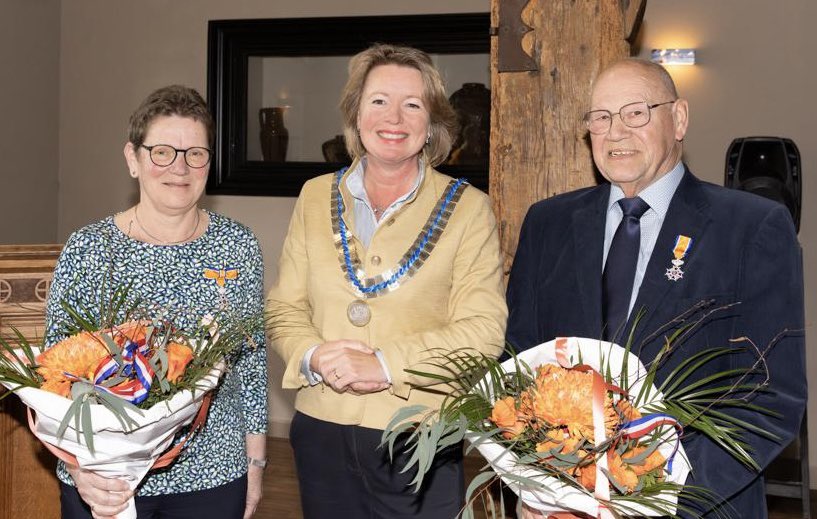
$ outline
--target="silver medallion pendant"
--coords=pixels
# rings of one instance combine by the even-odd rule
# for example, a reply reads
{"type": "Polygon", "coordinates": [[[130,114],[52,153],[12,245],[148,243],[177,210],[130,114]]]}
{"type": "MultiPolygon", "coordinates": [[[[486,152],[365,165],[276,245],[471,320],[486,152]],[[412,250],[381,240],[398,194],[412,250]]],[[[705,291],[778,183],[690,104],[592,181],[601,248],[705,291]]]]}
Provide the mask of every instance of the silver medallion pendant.
{"type": "Polygon", "coordinates": [[[367,302],[359,299],[356,299],[349,304],[347,308],[347,319],[354,325],[360,327],[364,326],[369,323],[371,316],[371,310],[367,302]]]}

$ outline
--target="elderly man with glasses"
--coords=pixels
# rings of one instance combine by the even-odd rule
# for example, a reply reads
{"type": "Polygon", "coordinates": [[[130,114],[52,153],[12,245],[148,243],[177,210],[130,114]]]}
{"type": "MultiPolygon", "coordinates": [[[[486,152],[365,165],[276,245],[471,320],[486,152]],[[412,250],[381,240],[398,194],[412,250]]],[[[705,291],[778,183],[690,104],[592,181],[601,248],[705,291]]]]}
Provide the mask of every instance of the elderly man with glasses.
{"type": "MultiPolygon", "coordinates": [[[[534,204],[526,216],[508,286],[509,319],[506,339],[520,351],[559,336],[597,337],[623,344],[633,330],[633,352],[648,364],[675,329],[702,316],[702,323],[673,346],[673,353],[662,363],[657,376],[662,380],[685,360],[706,348],[730,346],[730,339],[746,336],[764,353],[769,376],[767,391],[752,394],[751,404],[776,411],[776,417],[749,407],[725,407],[721,410],[747,422],[744,440],[761,470],[795,437],[808,398],[805,372],[803,283],[801,253],[791,216],[783,205],[757,196],[705,183],[694,176],[682,161],[682,143],[688,127],[689,103],[679,97],[670,75],[659,65],[629,58],[614,64],[597,77],[584,121],[589,133],[595,165],[609,183],[552,197],[534,204]],[[637,313],[645,313],[635,327],[637,313]]],[[[767,517],[762,473],[743,466],[722,448],[701,434],[685,431],[683,442],[693,470],[686,483],[707,489],[718,496],[708,503],[683,502],[680,517],[767,517]]],[[[700,369],[698,380],[717,372],[754,365],[758,351],[735,342],[735,352],[700,369]]]]}

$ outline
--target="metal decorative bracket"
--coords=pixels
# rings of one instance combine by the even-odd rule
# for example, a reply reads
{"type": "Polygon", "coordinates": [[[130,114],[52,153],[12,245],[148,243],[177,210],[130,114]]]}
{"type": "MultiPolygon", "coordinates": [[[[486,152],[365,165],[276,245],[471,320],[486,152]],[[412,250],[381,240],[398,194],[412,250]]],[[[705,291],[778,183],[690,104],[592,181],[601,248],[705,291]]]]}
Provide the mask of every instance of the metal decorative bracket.
{"type": "Polygon", "coordinates": [[[498,27],[491,27],[491,36],[498,36],[498,72],[507,72],[538,71],[539,67],[535,60],[522,49],[522,39],[532,28],[524,23],[521,16],[522,12],[530,0],[501,0],[499,4],[498,27]]]}

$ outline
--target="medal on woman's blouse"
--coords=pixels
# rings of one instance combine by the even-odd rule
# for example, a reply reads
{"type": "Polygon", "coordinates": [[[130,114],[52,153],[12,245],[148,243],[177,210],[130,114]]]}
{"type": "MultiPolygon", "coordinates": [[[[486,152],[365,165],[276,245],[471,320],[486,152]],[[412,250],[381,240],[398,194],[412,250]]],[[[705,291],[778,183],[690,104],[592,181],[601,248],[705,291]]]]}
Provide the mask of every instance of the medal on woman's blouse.
{"type": "MultiPolygon", "coordinates": [[[[398,289],[402,282],[413,276],[421,267],[430,255],[446,226],[467,184],[466,179],[451,180],[432,211],[426,223],[411,246],[405,253],[396,267],[384,271],[379,275],[367,278],[356,252],[350,249],[346,225],[342,217],[344,209],[343,201],[339,185],[346,168],[336,172],[336,180],[333,184],[331,192],[332,226],[342,271],[351,284],[357,296],[362,299],[372,298],[398,289]]],[[[371,317],[370,309],[366,303],[365,312],[355,300],[347,309],[347,315],[353,324],[352,313],[360,323],[365,318],[365,323],[356,326],[364,326],[371,317]]]]}

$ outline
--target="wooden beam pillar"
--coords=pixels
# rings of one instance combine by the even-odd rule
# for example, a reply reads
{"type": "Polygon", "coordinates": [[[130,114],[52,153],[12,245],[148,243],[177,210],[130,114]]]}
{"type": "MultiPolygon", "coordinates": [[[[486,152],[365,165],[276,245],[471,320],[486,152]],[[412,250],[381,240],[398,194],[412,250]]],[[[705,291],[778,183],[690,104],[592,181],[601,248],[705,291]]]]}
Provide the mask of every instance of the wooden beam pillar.
{"type": "Polygon", "coordinates": [[[491,0],[492,43],[491,48],[492,109],[491,116],[490,192],[500,227],[500,236],[507,273],[512,262],[522,221],[530,205],[541,199],[596,183],[590,150],[581,118],[587,109],[593,79],[607,65],[630,54],[631,43],[637,33],[647,0],[491,0]],[[500,33],[504,34],[501,44],[508,45],[508,31],[516,35],[521,49],[531,57],[538,70],[503,72],[499,58],[514,54],[506,49],[500,52],[500,33]],[[525,34],[515,19],[517,15],[531,30],[525,34]]]}

